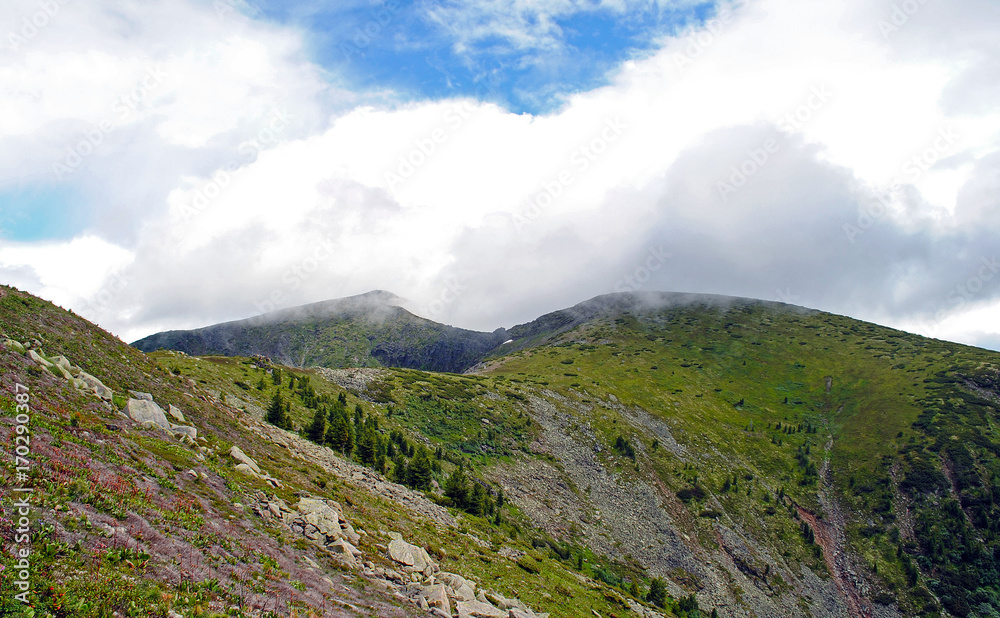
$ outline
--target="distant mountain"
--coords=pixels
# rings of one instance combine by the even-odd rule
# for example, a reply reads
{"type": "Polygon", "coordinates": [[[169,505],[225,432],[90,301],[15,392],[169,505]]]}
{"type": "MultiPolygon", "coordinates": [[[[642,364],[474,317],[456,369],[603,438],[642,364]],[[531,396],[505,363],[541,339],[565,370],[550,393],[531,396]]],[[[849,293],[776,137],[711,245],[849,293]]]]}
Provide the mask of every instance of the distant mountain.
{"type": "Polygon", "coordinates": [[[250,356],[258,353],[285,365],[330,367],[387,366],[446,372],[463,372],[508,339],[503,329],[486,333],[452,327],[416,316],[400,306],[403,300],[388,292],[378,290],[357,296],[320,302],[268,313],[252,318],[223,323],[198,329],[161,332],[136,341],[131,345],[147,353],[161,348],[181,351],[191,355],[250,356]]]}

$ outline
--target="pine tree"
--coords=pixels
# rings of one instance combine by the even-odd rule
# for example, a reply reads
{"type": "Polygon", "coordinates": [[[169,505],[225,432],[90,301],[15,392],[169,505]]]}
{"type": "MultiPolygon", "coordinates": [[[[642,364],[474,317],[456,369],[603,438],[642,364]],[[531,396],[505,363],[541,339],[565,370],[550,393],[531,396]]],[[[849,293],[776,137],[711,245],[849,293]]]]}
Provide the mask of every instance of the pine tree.
{"type": "Polygon", "coordinates": [[[406,460],[404,454],[399,451],[394,459],[393,475],[395,481],[405,485],[408,481],[408,469],[406,460]]]}
{"type": "Polygon", "coordinates": [[[667,598],[665,585],[663,580],[659,578],[654,578],[650,584],[650,589],[646,597],[647,602],[662,608],[665,607],[667,598]]]}
{"type": "Polygon", "coordinates": [[[488,494],[481,484],[474,482],[472,488],[469,499],[469,506],[468,511],[473,514],[483,516],[489,514],[492,510],[492,502],[488,494]]]}
{"type": "Polygon", "coordinates": [[[280,391],[277,391],[274,395],[268,408],[266,418],[267,421],[276,426],[283,428],[287,426],[288,422],[286,414],[286,410],[285,403],[281,396],[280,391]]]}
{"type": "Polygon", "coordinates": [[[325,437],[327,426],[327,413],[325,408],[321,407],[316,410],[312,421],[307,430],[307,437],[311,440],[319,444],[323,444],[325,437]]]}
{"type": "Polygon", "coordinates": [[[444,494],[451,499],[456,507],[464,509],[468,506],[468,494],[469,490],[467,478],[462,468],[458,467],[447,479],[444,486],[444,494]]]}
{"type": "Polygon", "coordinates": [[[420,447],[417,451],[413,459],[410,463],[408,472],[409,482],[408,484],[412,487],[419,490],[426,490],[430,488],[431,477],[432,471],[429,457],[425,448],[420,447]]]}

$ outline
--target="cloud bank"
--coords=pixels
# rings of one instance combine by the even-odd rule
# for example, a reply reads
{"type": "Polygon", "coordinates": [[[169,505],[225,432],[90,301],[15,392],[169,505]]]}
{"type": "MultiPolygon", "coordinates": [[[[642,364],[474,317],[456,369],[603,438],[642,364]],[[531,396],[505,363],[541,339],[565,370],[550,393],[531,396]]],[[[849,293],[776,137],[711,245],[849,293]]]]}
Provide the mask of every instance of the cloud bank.
{"type": "MultiPolygon", "coordinates": [[[[667,290],[747,296],[801,304],[966,343],[997,346],[1000,309],[1000,108],[997,104],[1000,8],[991,2],[764,0],[720,5],[704,26],[659,39],[655,53],[622,62],[605,86],[569,95],[561,108],[546,115],[516,114],[477,98],[410,100],[390,91],[359,90],[309,59],[302,32],[241,14],[183,2],[67,4],[19,48],[2,57],[0,81],[10,85],[0,96],[0,188],[12,196],[30,187],[58,187],[80,198],[72,208],[85,222],[67,239],[0,241],[0,277],[78,311],[128,340],[163,329],[192,327],[373,289],[390,289],[430,319],[483,330],[507,326],[612,290],[667,290]]],[[[505,36],[510,26],[468,8],[461,16],[480,24],[468,36],[505,36]]],[[[41,5],[20,1],[0,30],[17,32],[41,5]]],[[[533,42],[540,47],[548,30],[536,19],[533,42]]]]}

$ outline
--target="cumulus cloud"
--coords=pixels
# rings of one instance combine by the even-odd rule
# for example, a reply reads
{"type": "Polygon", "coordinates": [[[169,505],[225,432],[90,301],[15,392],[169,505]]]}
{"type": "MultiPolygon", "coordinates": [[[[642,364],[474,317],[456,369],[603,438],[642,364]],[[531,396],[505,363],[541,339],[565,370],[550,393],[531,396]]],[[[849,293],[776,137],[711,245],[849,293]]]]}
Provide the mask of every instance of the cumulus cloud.
{"type": "MultiPolygon", "coordinates": [[[[115,302],[90,303],[91,316],[129,339],[167,328],[191,327],[382,287],[411,300],[411,306],[431,318],[481,330],[510,325],[611,290],[659,289],[739,295],[792,302],[964,341],[995,341],[1000,278],[979,273],[997,254],[1000,112],[990,101],[996,54],[993,38],[1000,16],[988,3],[925,3],[902,19],[889,2],[760,0],[723,10],[701,30],[665,37],[651,57],[623,63],[609,85],[570,97],[561,109],[545,116],[515,115],[496,105],[468,99],[383,103],[345,92],[303,58],[298,33],[238,17],[222,22],[210,11],[171,2],[146,15],[136,6],[116,18],[118,42],[90,41],[85,27],[66,57],[39,36],[34,51],[1,68],[23,85],[3,101],[25,122],[0,126],[0,158],[14,159],[13,148],[26,148],[17,176],[43,175],[61,146],[107,114],[109,95],[128,91],[150,63],[164,65],[168,76],[70,179],[94,198],[94,231],[128,255],[126,267],[105,265],[104,291],[114,287],[115,302]],[[91,49],[95,76],[50,88],[74,49],[91,49]],[[101,94],[74,105],[59,98],[88,84],[101,94]],[[47,103],[34,109],[27,102],[36,90],[47,103]],[[128,286],[115,286],[114,273],[123,267],[128,286]],[[138,36],[144,53],[122,41],[138,36]]],[[[95,297],[92,284],[45,283],[45,291],[72,290],[65,299],[95,297]]],[[[516,3],[522,14],[571,10],[571,3],[516,3]]],[[[35,259],[20,245],[6,252],[5,267],[23,269],[35,259]]],[[[82,23],[109,24],[107,12],[96,8],[82,23]]],[[[508,28],[482,18],[483,30],[502,37],[508,28]]],[[[21,269],[17,281],[33,281],[21,269]]]]}

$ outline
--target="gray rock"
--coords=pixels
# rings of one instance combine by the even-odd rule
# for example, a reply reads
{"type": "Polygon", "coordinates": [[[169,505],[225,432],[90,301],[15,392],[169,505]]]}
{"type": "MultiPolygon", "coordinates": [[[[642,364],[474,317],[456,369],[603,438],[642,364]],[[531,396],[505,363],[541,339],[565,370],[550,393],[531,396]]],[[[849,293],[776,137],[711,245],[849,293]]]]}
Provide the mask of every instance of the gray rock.
{"type": "Polygon", "coordinates": [[[336,542],[330,545],[330,549],[334,555],[336,557],[347,564],[352,567],[357,567],[358,565],[356,554],[350,550],[358,551],[353,546],[342,539],[338,539],[336,542]]]}
{"type": "Polygon", "coordinates": [[[133,398],[141,400],[150,401],[150,402],[154,401],[153,396],[149,393],[134,391],[129,389],[129,393],[133,398]]]}
{"type": "Polygon", "coordinates": [[[180,423],[186,423],[185,417],[182,412],[176,405],[170,404],[168,407],[168,413],[172,418],[180,423]]]}
{"type": "Polygon", "coordinates": [[[170,428],[172,432],[176,435],[181,435],[186,436],[192,441],[197,438],[197,429],[193,427],[189,426],[178,425],[170,424],[170,428]]]}
{"type": "Polygon", "coordinates": [[[27,354],[28,358],[38,364],[42,365],[43,367],[52,371],[55,365],[46,359],[40,354],[32,349],[28,349],[27,354]]]}
{"type": "Polygon", "coordinates": [[[51,358],[50,361],[55,365],[61,368],[74,377],[80,373],[81,369],[72,365],[72,363],[64,356],[60,355],[51,358]]]}
{"type": "Polygon", "coordinates": [[[423,590],[422,595],[431,608],[439,608],[450,617],[451,614],[451,605],[445,584],[433,584],[423,590]]]}
{"type": "Polygon", "coordinates": [[[393,538],[388,547],[390,557],[396,562],[402,565],[412,572],[424,572],[428,566],[435,564],[425,549],[408,543],[399,538],[393,538]]]}
{"type": "Polygon", "coordinates": [[[490,604],[479,601],[458,601],[456,607],[459,618],[509,618],[509,612],[501,610],[490,604]]]}
{"type": "Polygon", "coordinates": [[[105,385],[97,378],[85,372],[81,371],[78,376],[79,379],[84,381],[93,392],[100,398],[106,401],[111,401],[113,397],[113,391],[105,385]]]}
{"type": "Polygon", "coordinates": [[[343,537],[340,513],[326,501],[308,498],[301,498],[296,508],[303,516],[303,520],[314,527],[325,537],[332,539],[343,537]]]}
{"type": "Polygon", "coordinates": [[[440,581],[444,582],[448,587],[452,589],[456,598],[468,601],[475,600],[475,582],[470,581],[457,574],[446,572],[440,572],[435,577],[440,581]]]}
{"type": "Polygon", "coordinates": [[[4,344],[7,348],[16,352],[19,354],[25,354],[25,347],[20,343],[11,339],[5,339],[4,344]]]}
{"type": "Polygon", "coordinates": [[[167,420],[164,411],[157,404],[150,400],[140,399],[129,399],[125,410],[129,417],[138,422],[143,423],[151,422],[165,430],[171,431],[171,425],[167,420]]]}
{"type": "Polygon", "coordinates": [[[240,464],[236,465],[234,469],[248,475],[259,478],[260,474],[247,464],[240,464]]]}
{"type": "Polygon", "coordinates": [[[261,471],[259,467],[255,461],[244,453],[239,447],[234,445],[230,450],[229,453],[234,459],[250,467],[256,475],[260,475],[261,471]]]}

